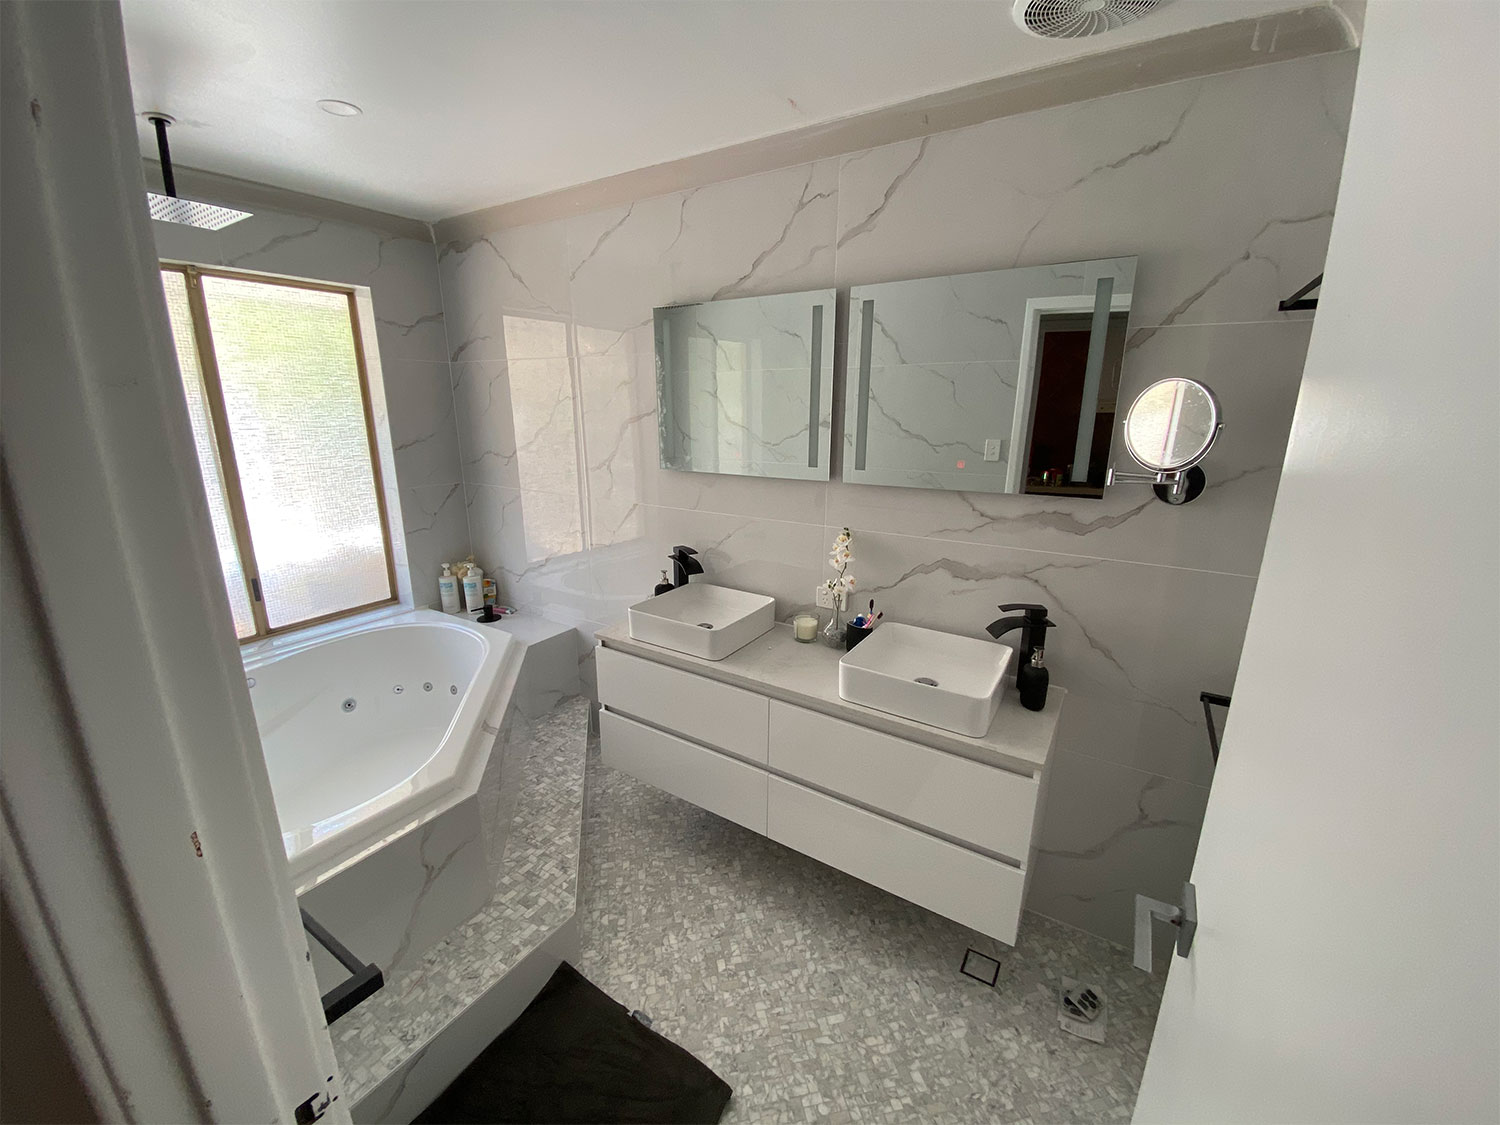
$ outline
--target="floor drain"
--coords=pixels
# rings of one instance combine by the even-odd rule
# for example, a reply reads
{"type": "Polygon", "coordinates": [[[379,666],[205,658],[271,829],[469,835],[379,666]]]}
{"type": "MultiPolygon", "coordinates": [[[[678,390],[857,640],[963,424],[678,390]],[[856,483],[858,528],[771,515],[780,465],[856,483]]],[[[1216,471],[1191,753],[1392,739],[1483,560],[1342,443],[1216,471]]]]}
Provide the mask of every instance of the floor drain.
{"type": "Polygon", "coordinates": [[[961,964],[961,973],[991,987],[996,986],[1002,965],[997,959],[984,954],[969,946],[961,964]]]}
{"type": "Polygon", "coordinates": [[[938,681],[930,677],[917,677],[914,682],[928,686],[938,686],[938,681]]]}
{"type": "Polygon", "coordinates": [[[697,623],[697,627],[705,629],[713,629],[714,625],[711,623],[705,622],[697,623]]]}

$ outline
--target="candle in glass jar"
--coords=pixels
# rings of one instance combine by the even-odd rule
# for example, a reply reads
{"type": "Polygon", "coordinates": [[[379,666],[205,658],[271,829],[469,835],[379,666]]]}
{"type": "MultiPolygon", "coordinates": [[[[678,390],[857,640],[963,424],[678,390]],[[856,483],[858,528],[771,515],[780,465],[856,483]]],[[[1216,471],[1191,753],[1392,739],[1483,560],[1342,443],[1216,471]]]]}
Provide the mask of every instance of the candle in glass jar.
{"type": "Polygon", "coordinates": [[[813,642],[816,638],[818,619],[814,614],[799,614],[793,618],[794,634],[797,641],[807,643],[813,642]]]}

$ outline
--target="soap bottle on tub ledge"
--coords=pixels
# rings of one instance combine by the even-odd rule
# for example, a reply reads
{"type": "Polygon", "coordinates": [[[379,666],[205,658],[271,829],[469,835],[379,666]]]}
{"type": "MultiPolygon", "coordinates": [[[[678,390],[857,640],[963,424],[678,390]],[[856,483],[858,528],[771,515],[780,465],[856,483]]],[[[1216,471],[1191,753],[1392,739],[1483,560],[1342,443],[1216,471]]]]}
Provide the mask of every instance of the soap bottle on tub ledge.
{"type": "Polygon", "coordinates": [[[458,613],[462,609],[459,592],[459,578],[453,574],[451,564],[443,563],[439,583],[440,598],[442,611],[451,614],[458,613]]]}
{"type": "Polygon", "coordinates": [[[462,578],[462,587],[465,606],[469,612],[476,612],[483,608],[484,602],[483,580],[484,576],[481,568],[474,564],[470,563],[462,578]]]}

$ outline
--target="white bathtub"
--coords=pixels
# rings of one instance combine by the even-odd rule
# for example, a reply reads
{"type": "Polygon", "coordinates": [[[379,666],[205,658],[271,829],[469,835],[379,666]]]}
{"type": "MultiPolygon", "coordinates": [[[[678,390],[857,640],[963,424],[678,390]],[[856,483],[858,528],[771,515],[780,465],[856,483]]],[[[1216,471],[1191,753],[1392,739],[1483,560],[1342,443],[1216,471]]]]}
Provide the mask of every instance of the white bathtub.
{"type": "MultiPolygon", "coordinates": [[[[493,894],[498,845],[508,826],[495,823],[502,787],[515,788],[518,778],[500,778],[499,742],[525,647],[503,631],[430,610],[416,610],[259,643],[245,654],[245,668],[293,882],[304,906],[358,955],[393,970],[474,914],[493,894]]],[[[315,967],[324,986],[340,972],[315,949],[315,967]]]]}
{"type": "Polygon", "coordinates": [[[416,819],[424,820],[476,785],[494,738],[519,658],[519,647],[508,634],[434,611],[418,609],[316,635],[263,643],[244,662],[288,859],[298,888],[313,884],[372,843],[416,819]]]}

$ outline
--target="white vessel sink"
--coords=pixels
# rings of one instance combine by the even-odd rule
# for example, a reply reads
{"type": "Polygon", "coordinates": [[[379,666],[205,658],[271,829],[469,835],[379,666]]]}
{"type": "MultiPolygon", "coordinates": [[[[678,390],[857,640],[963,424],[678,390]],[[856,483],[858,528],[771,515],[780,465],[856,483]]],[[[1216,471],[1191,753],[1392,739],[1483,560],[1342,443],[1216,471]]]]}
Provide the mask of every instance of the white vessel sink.
{"type": "Polygon", "coordinates": [[[1008,646],[904,624],[885,623],[840,660],[839,693],[842,699],[971,737],[980,737],[986,734],[998,708],[1015,651],[1008,646]]]}
{"type": "Polygon", "coordinates": [[[632,605],[628,610],[628,630],[631,638],[708,660],[721,660],[771,629],[775,620],[773,598],[705,583],[690,583],[672,591],[632,605]]]}

